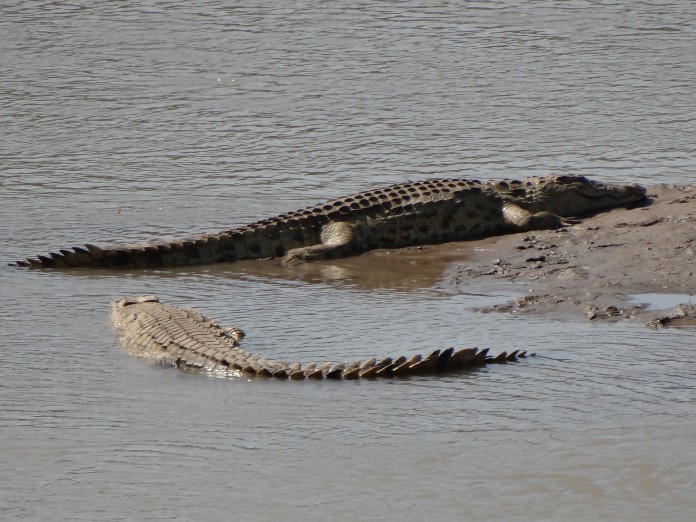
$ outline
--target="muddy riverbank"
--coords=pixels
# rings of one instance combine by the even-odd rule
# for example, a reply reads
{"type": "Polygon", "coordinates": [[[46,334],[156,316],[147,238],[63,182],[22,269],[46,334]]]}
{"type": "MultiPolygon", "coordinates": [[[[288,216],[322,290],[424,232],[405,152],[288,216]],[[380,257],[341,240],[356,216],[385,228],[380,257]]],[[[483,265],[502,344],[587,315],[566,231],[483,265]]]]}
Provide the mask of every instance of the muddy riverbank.
{"type": "Polygon", "coordinates": [[[522,291],[525,295],[505,303],[480,308],[482,312],[576,314],[583,314],[591,321],[613,321],[627,318],[644,322],[655,329],[664,326],[696,326],[696,308],[688,297],[696,295],[696,187],[661,184],[648,187],[649,205],[631,209],[618,209],[584,219],[580,224],[556,231],[540,231],[502,236],[468,243],[474,256],[469,261],[451,267],[445,274],[444,284],[451,288],[476,285],[510,282],[510,291],[522,291]],[[670,294],[672,302],[669,307],[660,306],[670,299],[657,299],[653,302],[646,294],[670,294]]]}

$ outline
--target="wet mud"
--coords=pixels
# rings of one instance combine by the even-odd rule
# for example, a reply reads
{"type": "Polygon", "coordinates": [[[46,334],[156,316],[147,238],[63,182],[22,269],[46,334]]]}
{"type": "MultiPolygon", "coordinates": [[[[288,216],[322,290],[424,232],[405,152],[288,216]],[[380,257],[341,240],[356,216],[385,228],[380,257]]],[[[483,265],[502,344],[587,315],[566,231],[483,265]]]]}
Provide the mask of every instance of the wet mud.
{"type": "Polygon", "coordinates": [[[559,230],[507,235],[468,243],[473,253],[470,261],[452,266],[445,273],[443,284],[451,289],[466,288],[469,292],[473,286],[495,284],[497,289],[509,285],[509,291],[525,294],[502,304],[478,308],[483,312],[563,314],[582,314],[590,321],[615,321],[627,318],[644,323],[651,328],[696,326],[696,309],[689,296],[696,296],[696,186],[682,186],[662,184],[648,187],[649,201],[645,206],[629,209],[617,209],[582,219],[582,223],[559,230]],[[673,307],[662,309],[634,297],[646,294],[675,294],[684,301],[673,307]]]}

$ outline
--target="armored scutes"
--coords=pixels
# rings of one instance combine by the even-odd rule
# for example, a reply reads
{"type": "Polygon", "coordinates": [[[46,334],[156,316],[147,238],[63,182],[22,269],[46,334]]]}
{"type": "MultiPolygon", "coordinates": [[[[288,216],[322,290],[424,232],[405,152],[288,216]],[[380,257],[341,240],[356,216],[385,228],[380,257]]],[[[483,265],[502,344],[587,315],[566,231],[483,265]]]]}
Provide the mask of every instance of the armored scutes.
{"type": "Polygon", "coordinates": [[[174,242],[103,248],[89,244],[16,262],[14,265],[26,267],[84,267],[143,268],[170,267],[207,264],[240,260],[283,257],[286,261],[324,259],[342,257],[377,248],[393,248],[471,239],[514,232],[558,228],[575,221],[569,218],[617,207],[635,204],[645,199],[645,188],[634,184],[622,185],[606,184],[571,175],[550,176],[492,182],[463,179],[436,179],[406,183],[364,192],[226,231],[174,242]]]}
{"type": "Polygon", "coordinates": [[[112,321],[120,328],[122,345],[132,354],[150,358],[188,370],[206,372],[216,376],[231,377],[249,376],[278,378],[295,380],[314,379],[347,379],[417,376],[448,372],[490,364],[516,361],[527,356],[525,351],[503,352],[496,356],[488,356],[488,349],[466,348],[456,351],[452,348],[436,351],[427,356],[416,355],[411,357],[386,358],[380,361],[376,359],[346,363],[290,363],[267,359],[242,350],[239,344],[244,336],[242,331],[234,327],[222,328],[215,321],[204,316],[195,310],[163,305],[154,295],[144,295],[134,299],[120,298],[112,304],[112,321]]]}

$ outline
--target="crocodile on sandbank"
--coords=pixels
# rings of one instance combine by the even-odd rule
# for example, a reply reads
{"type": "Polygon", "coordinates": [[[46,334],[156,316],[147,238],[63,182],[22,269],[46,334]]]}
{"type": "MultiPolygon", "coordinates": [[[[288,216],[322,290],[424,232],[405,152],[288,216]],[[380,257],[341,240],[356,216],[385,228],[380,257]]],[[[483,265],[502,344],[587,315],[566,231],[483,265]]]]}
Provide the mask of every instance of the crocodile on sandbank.
{"type": "Polygon", "coordinates": [[[526,351],[503,352],[495,356],[488,356],[488,349],[466,348],[456,351],[452,348],[434,351],[428,356],[415,355],[411,357],[360,360],[348,363],[290,363],[272,360],[244,351],[239,345],[244,335],[242,331],[235,327],[222,328],[214,321],[195,310],[163,305],[154,295],[144,295],[133,299],[122,297],[112,304],[112,320],[120,330],[122,346],[131,354],[149,358],[187,370],[206,372],[213,376],[230,377],[252,376],[257,377],[270,377],[295,380],[314,379],[344,379],[419,376],[479,367],[491,363],[513,362],[526,356],[526,351]]]}
{"type": "Polygon", "coordinates": [[[283,257],[286,261],[324,259],[342,257],[378,248],[393,248],[473,239],[513,232],[559,228],[575,221],[574,217],[638,203],[646,198],[645,188],[634,184],[607,184],[572,175],[553,175],[513,180],[483,182],[466,179],[435,179],[405,183],[367,191],[222,232],[201,235],[185,240],[114,247],[100,247],[89,244],[15,262],[16,267],[83,267],[149,268],[197,265],[240,260],[283,257]]]}

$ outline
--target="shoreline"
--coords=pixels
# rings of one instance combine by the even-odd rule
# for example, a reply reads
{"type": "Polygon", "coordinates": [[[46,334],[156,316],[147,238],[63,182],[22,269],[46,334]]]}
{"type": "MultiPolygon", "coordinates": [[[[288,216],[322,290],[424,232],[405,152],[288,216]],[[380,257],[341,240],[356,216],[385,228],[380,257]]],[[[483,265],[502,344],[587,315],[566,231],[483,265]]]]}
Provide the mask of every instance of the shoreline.
{"type": "Polygon", "coordinates": [[[443,276],[443,286],[454,291],[466,284],[467,288],[495,281],[498,288],[507,281],[514,292],[524,288],[526,295],[499,305],[474,308],[483,312],[585,315],[590,321],[615,321],[628,318],[641,321],[653,328],[668,326],[696,327],[696,204],[696,186],[659,184],[646,187],[650,199],[647,205],[631,209],[619,208],[583,219],[581,223],[559,230],[533,231],[466,242],[473,255],[470,261],[450,266],[443,276]],[[673,294],[679,305],[660,308],[630,297],[643,294],[673,294]]]}

